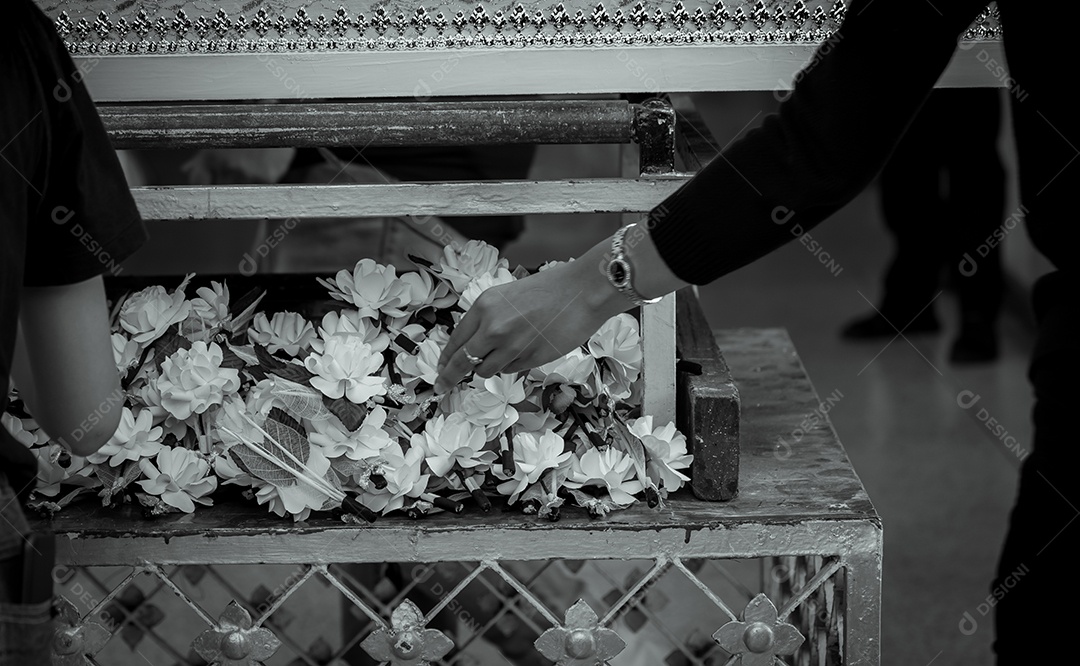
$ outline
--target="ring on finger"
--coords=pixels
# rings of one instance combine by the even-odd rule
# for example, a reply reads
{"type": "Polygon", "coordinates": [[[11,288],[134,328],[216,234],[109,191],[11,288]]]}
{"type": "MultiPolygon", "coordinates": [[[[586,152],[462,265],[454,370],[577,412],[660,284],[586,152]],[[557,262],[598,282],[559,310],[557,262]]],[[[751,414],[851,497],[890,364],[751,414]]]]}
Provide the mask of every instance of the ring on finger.
{"type": "Polygon", "coordinates": [[[475,356],[469,353],[466,348],[462,347],[464,353],[466,358],[470,364],[474,366],[478,365],[483,362],[484,358],[482,357],[475,356]]]}

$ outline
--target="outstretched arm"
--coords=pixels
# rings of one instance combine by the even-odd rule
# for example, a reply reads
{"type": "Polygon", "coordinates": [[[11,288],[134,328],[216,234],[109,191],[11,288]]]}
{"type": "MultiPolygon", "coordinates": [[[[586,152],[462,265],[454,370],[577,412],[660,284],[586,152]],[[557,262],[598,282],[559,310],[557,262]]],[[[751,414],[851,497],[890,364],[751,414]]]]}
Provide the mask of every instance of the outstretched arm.
{"type": "Polygon", "coordinates": [[[12,374],[20,393],[37,421],[53,440],[60,442],[77,455],[87,455],[98,450],[115,433],[121,414],[122,394],[109,336],[108,313],[101,276],[70,285],[23,288],[18,333],[12,374]]]}
{"type": "MultiPolygon", "coordinates": [[[[646,298],[666,293],[687,283],[704,284],[747,264],[795,238],[793,224],[809,230],[856,196],[876,175],[949,62],[960,36],[985,4],[985,0],[958,0],[932,3],[897,0],[864,0],[851,3],[842,26],[797,76],[797,86],[781,108],[650,213],[646,223],[651,233],[630,256],[638,291],[646,298]]],[[[502,370],[514,371],[550,361],[584,342],[607,318],[631,307],[596,268],[609,243],[601,242],[577,261],[486,291],[454,331],[443,354],[438,388],[449,388],[472,368],[464,353],[485,358],[475,369],[483,377],[502,370]]]]}

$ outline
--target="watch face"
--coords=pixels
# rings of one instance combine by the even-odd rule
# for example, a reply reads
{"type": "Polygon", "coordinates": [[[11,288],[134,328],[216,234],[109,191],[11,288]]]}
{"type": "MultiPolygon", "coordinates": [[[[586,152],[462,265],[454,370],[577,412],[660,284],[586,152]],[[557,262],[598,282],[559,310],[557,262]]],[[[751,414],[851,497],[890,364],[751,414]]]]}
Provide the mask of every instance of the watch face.
{"type": "Polygon", "coordinates": [[[629,278],[629,267],[623,259],[614,259],[609,263],[607,271],[610,281],[618,288],[622,288],[626,286],[629,278]]]}

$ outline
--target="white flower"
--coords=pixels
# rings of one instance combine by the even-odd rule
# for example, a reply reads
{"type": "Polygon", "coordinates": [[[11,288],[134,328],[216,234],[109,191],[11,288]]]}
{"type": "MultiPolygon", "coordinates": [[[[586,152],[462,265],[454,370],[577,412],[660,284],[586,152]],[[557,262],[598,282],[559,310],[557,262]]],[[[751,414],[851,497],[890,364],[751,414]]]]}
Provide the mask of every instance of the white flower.
{"type": "Polygon", "coordinates": [[[359,260],[352,271],[340,270],[332,280],[318,279],[319,283],[328,289],[332,298],[354,304],[362,317],[377,318],[381,310],[391,316],[402,316],[406,313],[400,309],[407,296],[408,286],[397,277],[394,266],[384,266],[368,258],[359,260]]]}
{"type": "Polygon", "coordinates": [[[212,280],[210,287],[202,287],[196,290],[198,297],[191,299],[191,316],[202,321],[209,327],[217,326],[226,322],[230,317],[229,307],[230,297],[227,285],[212,280]]]}
{"type": "Polygon", "coordinates": [[[458,302],[463,311],[467,311],[481,294],[488,289],[494,286],[511,282],[516,280],[507,268],[500,266],[497,270],[482,274],[470,281],[462,292],[458,302]]]}
{"type": "Polygon", "coordinates": [[[436,477],[446,477],[456,464],[464,469],[480,468],[476,471],[483,471],[498,457],[494,451],[483,450],[487,440],[484,429],[469,422],[460,414],[452,414],[448,417],[439,416],[426,422],[423,432],[412,435],[411,444],[414,448],[420,447],[424,451],[427,464],[436,477]]]}
{"type": "Polygon", "coordinates": [[[204,413],[210,406],[221,404],[225,395],[237,392],[240,386],[239,370],[221,367],[223,353],[218,344],[196,341],[189,350],[180,349],[161,363],[162,374],[157,381],[162,407],[177,419],[183,420],[194,414],[204,413]]]}
{"type": "Polygon", "coordinates": [[[210,467],[206,460],[196,452],[180,447],[162,449],[155,459],[156,465],[148,459],[141,459],[138,464],[146,479],[137,482],[147,494],[158,496],[167,504],[191,514],[195,508],[195,502],[205,505],[212,505],[212,499],[206,497],[217,488],[217,478],[209,473],[210,467]]]}
{"type": "Polygon", "coordinates": [[[28,447],[44,444],[49,441],[48,435],[41,429],[33,419],[20,419],[4,411],[0,415],[0,423],[9,433],[16,440],[28,447]]]}
{"type": "Polygon", "coordinates": [[[671,491],[677,490],[685,482],[690,480],[688,476],[677,470],[688,469],[695,457],[687,452],[687,441],[685,436],[677,430],[674,424],[669,422],[665,426],[653,429],[653,416],[647,415],[629,422],[628,427],[631,433],[639,437],[648,452],[647,473],[650,479],[659,486],[671,491]]]}
{"type": "Polygon", "coordinates": [[[313,431],[309,433],[309,440],[312,445],[319,447],[328,458],[335,459],[343,455],[353,460],[375,459],[395,441],[383,428],[387,418],[387,411],[380,406],[376,406],[366,415],[362,424],[355,432],[348,432],[336,418],[320,419],[312,422],[313,431]]]}
{"type": "Polygon", "coordinates": [[[494,273],[500,268],[506,270],[509,265],[506,259],[500,258],[497,249],[482,241],[470,240],[459,250],[450,245],[444,247],[444,255],[438,269],[440,277],[450,282],[456,292],[461,293],[474,279],[486,274],[494,273]]]}
{"type": "Polygon", "coordinates": [[[125,373],[129,368],[135,364],[139,357],[140,348],[138,343],[130,339],[122,333],[111,333],[111,341],[113,352],[114,361],[118,370],[121,374],[125,373]]]}
{"type": "Polygon", "coordinates": [[[529,377],[545,386],[555,383],[567,384],[573,386],[580,387],[585,397],[589,398],[595,396],[597,379],[596,375],[597,367],[594,357],[577,347],[562,357],[533,369],[529,373],[529,377]]]}
{"type": "Polygon", "coordinates": [[[456,300],[456,296],[450,293],[450,288],[447,283],[440,281],[436,283],[427,271],[415,271],[402,274],[399,278],[405,287],[401,296],[402,307],[409,311],[416,311],[428,306],[442,308],[450,306],[456,300]]]}
{"type": "Polygon", "coordinates": [[[512,406],[525,400],[524,378],[514,375],[497,375],[486,379],[475,376],[470,387],[464,394],[462,410],[469,421],[485,428],[489,439],[493,439],[518,420],[518,411],[512,406]]]}
{"type": "Polygon", "coordinates": [[[384,463],[378,470],[386,481],[386,486],[380,490],[370,483],[359,499],[370,510],[388,513],[403,506],[406,497],[417,498],[426,490],[430,475],[421,473],[425,452],[421,447],[412,447],[403,452],[400,445],[396,442],[383,450],[379,460],[384,463]]]}
{"type": "Polygon", "coordinates": [[[154,456],[162,450],[163,427],[153,425],[153,415],[149,409],[140,409],[137,416],[129,407],[124,406],[119,424],[113,436],[97,451],[86,457],[89,463],[100,464],[108,461],[110,466],[117,467],[125,461],[154,456]]]}
{"type": "Polygon", "coordinates": [[[631,385],[639,378],[642,362],[642,351],[638,323],[633,316],[623,313],[609,319],[593,335],[588,342],[589,351],[599,361],[603,360],[602,380],[613,398],[617,400],[624,400],[632,394],[631,385]]]}
{"type": "Polygon", "coordinates": [[[264,441],[263,433],[255,426],[265,422],[266,413],[261,413],[255,406],[254,389],[248,395],[247,402],[239,395],[230,396],[223,401],[222,407],[214,412],[214,436],[227,448],[237,445],[241,445],[245,441],[258,444],[264,441]]]}
{"type": "Polygon", "coordinates": [[[401,374],[406,385],[413,385],[421,381],[433,386],[437,378],[438,372],[438,361],[445,346],[449,339],[448,329],[444,326],[438,325],[433,328],[426,339],[420,342],[415,354],[398,353],[395,359],[395,365],[401,374]]]}
{"type": "Polygon", "coordinates": [[[573,459],[570,472],[566,483],[567,487],[595,486],[607,489],[612,501],[620,505],[629,505],[637,500],[632,495],[644,490],[643,482],[635,478],[636,474],[632,458],[611,447],[607,447],[604,451],[591,447],[582,455],[573,459]]]}
{"type": "Polygon", "coordinates": [[[316,333],[311,323],[298,314],[291,312],[277,312],[269,321],[265,313],[260,312],[255,315],[251,327],[248,331],[248,337],[252,342],[264,345],[271,354],[283,349],[287,355],[295,357],[302,350],[310,346],[312,341],[316,337],[316,333]]]}
{"type": "Polygon", "coordinates": [[[326,340],[323,353],[312,353],[305,360],[305,367],[317,376],[310,378],[310,384],[329,398],[336,399],[345,396],[353,403],[362,404],[369,399],[387,392],[387,378],[375,375],[384,363],[382,355],[373,351],[371,346],[354,337],[333,337],[326,340]]]}
{"type": "Polygon", "coordinates": [[[250,487],[255,483],[255,479],[240,467],[227,452],[216,451],[212,458],[212,465],[214,473],[218,478],[222,480],[222,485],[236,485],[242,487],[250,487]]]}
{"type": "Polygon", "coordinates": [[[516,434],[513,439],[514,475],[511,479],[499,485],[497,489],[502,494],[510,496],[509,503],[514,503],[522,492],[530,485],[536,483],[545,471],[563,466],[572,455],[571,451],[564,451],[564,442],[561,436],[549,430],[539,435],[526,432],[516,434]]]}
{"type": "Polygon", "coordinates": [[[65,448],[58,444],[50,444],[31,450],[38,462],[37,486],[33,492],[48,497],[54,497],[59,493],[61,484],[68,485],[91,487],[96,485],[100,482],[93,474],[94,469],[84,457],[70,455],[65,448]],[[62,466],[59,462],[62,458],[67,461],[67,467],[62,466]]]}
{"type": "Polygon", "coordinates": [[[325,341],[334,337],[343,338],[355,338],[371,346],[373,352],[380,353],[390,345],[390,335],[380,328],[377,321],[361,317],[358,310],[347,310],[339,312],[331,311],[324,316],[319,329],[320,337],[312,340],[311,345],[314,350],[320,354],[324,352],[325,341]]]}
{"type": "Polygon", "coordinates": [[[187,278],[183,284],[170,295],[161,285],[154,285],[134,294],[125,301],[120,310],[119,321],[122,328],[129,333],[134,341],[144,346],[159,338],[169,327],[186,319],[191,309],[191,304],[185,298],[183,290],[187,283],[187,278]]]}
{"type": "MultiPolygon", "coordinates": [[[[312,510],[322,510],[334,502],[324,493],[301,481],[297,481],[292,485],[277,485],[263,482],[254,493],[259,505],[269,503],[269,510],[279,516],[292,515],[294,521],[306,520],[312,510]]],[[[305,464],[316,476],[325,479],[330,467],[330,462],[317,447],[309,447],[309,456],[305,464]]]]}

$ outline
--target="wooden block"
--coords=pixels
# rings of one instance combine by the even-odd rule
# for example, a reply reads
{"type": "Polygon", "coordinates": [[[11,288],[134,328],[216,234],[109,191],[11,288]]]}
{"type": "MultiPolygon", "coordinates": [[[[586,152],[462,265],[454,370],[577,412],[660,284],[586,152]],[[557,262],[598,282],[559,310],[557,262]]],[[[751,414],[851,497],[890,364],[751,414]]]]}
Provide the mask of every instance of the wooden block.
{"type": "Polygon", "coordinates": [[[711,329],[691,288],[678,291],[676,302],[676,341],[679,358],[686,363],[700,365],[702,373],[697,375],[684,371],[677,372],[676,393],[677,426],[687,435],[689,451],[695,456],[691,469],[691,489],[698,499],[710,501],[724,501],[733,499],[738,494],[740,414],[740,398],[729,369],[714,339],[711,329]]]}

